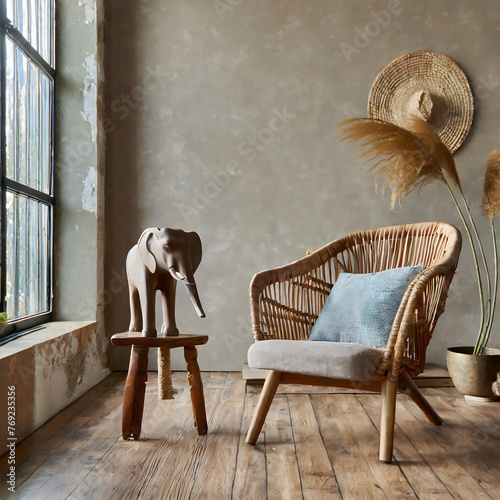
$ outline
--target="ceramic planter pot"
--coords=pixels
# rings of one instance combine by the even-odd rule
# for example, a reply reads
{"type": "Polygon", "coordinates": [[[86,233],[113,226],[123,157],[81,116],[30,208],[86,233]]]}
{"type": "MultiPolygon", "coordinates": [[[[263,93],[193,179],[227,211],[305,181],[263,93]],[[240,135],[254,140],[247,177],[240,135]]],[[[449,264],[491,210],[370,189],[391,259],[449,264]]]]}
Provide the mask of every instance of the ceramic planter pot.
{"type": "Polygon", "coordinates": [[[490,348],[486,348],[483,355],[473,355],[474,348],[470,346],[468,347],[452,347],[447,349],[447,365],[450,376],[455,386],[459,392],[463,394],[466,399],[481,401],[494,401],[499,398],[493,394],[491,385],[497,378],[497,373],[500,372],[500,349],[490,348]]]}

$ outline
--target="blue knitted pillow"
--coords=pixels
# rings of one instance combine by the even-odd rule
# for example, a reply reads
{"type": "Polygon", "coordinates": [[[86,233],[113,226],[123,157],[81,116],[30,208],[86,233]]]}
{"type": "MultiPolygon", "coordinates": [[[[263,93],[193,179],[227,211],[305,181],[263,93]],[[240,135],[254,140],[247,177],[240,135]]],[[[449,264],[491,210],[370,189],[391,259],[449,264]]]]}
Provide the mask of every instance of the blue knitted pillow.
{"type": "Polygon", "coordinates": [[[340,273],[336,282],[312,330],[309,340],[314,341],[328,341],[360,344],[367,347],[385,348],[395,318],[402,299],[408,287],[415,277],[423,271],[423,264],[416,266],[390,269],[376,273],[356,274],[340,273]]]}

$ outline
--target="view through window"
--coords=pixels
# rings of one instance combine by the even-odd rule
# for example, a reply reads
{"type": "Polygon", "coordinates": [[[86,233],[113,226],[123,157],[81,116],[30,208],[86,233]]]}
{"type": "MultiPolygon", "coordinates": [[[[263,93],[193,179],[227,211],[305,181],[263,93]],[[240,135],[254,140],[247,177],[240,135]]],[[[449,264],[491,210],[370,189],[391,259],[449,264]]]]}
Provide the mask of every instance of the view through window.
{"type": "Polygon", "coordinates": [[[1,0],[1,117],[2,199],[1,224],[2,240],[1,257],[1,305],[11,325],[10,330],[19,330],[50,319],[52,288],[51,284],[52,228],[54,199],[53,194],[54,73],[54,0],[1,0]]]}

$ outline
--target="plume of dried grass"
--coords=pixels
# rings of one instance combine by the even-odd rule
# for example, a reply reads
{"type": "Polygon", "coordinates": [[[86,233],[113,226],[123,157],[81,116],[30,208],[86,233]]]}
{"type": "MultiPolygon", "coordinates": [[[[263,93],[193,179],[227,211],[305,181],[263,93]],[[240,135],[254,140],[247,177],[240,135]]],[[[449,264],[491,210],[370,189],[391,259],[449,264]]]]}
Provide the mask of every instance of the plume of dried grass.
{"type": "Polygon", "coordinates": [[[435,160],[440,170],[444,172],[447,177],[454,185],[458,187],[460,191],[462,190],[460,181],[455,162],[450,151],[426,120],[413,116],[410,121],[410,129],[412,133],[418,137],[428,150],[435,160]]]}
{"type": "Polygon", "coordinates": [[[377,175],[385,178],[383,190],[389,186],[392,191],[392,207],[399,197],[403,198],[413,191],[437,180],[447,183],[445,175],[456,185],[460,188],[460,183],[453,158],[445,146],[424,120],[415,118],[415,133],[390,123],[379,120],[366,118],[356,118],[343,121],[338,124],[340,128],[339,135],[341,141],[355,144],[358,159],[369,165],[371,169],[377,170],[377,175]]]}
{"type": "Polygon", "coordinates": [[[482,201],[482,205],[484,214],[489,216],[491,221],[500,209],[500,150],[495,150],[490,153],[488,158],[484,181],[484,193],[482,201]]]}
{"type": "MultiPolygon", "coordinates": [[[[500,150],[493,150],[488,157],[484,181],[484,192],[482,200],[482,206],[484,214],[489,216],[492,234],[494,255],[494,270],[493,291],[484,332],[481,332],[475,345],[474,354],[482,354],[489,341],[495,315],[498,290],[499,272],[498,252],[494,218],[500,209],[500,150]]],[[[500,383],[497,382],[499,389],[500,391],[500,383]]]]}

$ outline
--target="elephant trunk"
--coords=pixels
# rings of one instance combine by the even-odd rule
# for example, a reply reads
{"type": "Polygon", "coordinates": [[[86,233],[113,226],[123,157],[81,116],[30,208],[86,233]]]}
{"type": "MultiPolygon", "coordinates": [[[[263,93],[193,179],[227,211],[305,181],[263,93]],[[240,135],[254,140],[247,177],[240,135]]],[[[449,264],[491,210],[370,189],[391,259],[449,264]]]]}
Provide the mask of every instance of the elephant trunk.
{"type": "Polygon", "coordinates": [[[205,314],[202,307],[198,293],[196,283],[185,283],[185,286],[187,290],[195,309],[197,313],[200,318],[204,318],[205,314]]]}

